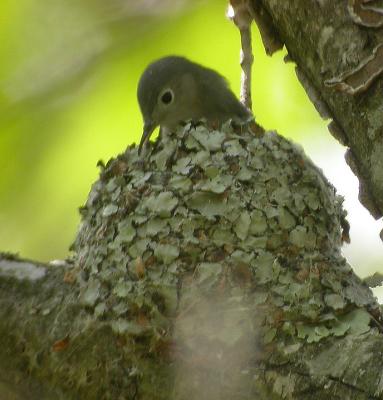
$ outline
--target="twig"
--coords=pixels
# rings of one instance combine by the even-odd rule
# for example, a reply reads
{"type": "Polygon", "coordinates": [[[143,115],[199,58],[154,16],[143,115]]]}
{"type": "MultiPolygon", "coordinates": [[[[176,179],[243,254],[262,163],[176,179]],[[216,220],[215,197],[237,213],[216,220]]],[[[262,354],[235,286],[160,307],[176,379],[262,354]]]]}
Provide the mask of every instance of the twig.
{"type": "Polygon", "coordinates": [[[233,21],[240,31],[241,43],[240,63],[242,68],[241,81],[240,100],[248,109],[252,110],[251,85],[252,66],[254,59],[252,51],[251,30],[251,24],[253,20],[253,16],[251,10],[251,6],[249,0],[230,0],[230,4],[228,12],[228,17],[233,21]]]}

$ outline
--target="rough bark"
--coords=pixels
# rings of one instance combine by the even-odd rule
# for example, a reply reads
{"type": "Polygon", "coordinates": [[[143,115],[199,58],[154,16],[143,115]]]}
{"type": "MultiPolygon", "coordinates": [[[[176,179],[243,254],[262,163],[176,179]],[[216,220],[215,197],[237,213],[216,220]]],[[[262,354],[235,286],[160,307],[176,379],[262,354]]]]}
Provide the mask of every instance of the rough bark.
{"type": "Polygon", "coordinates": [[[382,75],[383,57],[382,51],[383,35],[383,22],[382,9],[373,9],[380,3],[363,0],[295,0],[291,1],[279,0],[253,0],[255,8],[262,7],[273,30],[285,44],[289,54],[289,59],[296,63],[298,76],[315,106],[324,118],[330,118],[329,130],[341,143],[347,147],[346,160],[350,167],[357,176],[360,184],[359,199],[375,218],[380,218],[383,214],[383,79],[382,75]]]}
{"type": "Polygon", "coordinates": [[[340,253],[342,241],[347,234],[342,200],[322,174],[296,146],[271,131],[258,138],[244,128],[235,133],[228,123],[219,131],[212,131],[204,126],[180,128],[175,135],[161,138],[149,148],[145,160],[139,158],[134,146],[102,168],[100,179],[93,186],[86,204],[81,210],[82,222],[73,249],[73,260],[59,265],[38,265],[3,255],[0,261],[0,390],[11,399],[104,399],[165,400],[335,399],[383,399],[383,345],[380,310],[370,290],[353,272],[340,253]]]}

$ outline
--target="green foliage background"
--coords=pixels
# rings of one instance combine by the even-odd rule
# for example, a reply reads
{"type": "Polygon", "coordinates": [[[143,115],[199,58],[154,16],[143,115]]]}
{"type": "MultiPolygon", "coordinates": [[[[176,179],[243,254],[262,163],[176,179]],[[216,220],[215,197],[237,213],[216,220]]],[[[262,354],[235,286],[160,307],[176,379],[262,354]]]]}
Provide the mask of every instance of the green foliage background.
{"type": "MultiPolygon", "coordinates": [[[[228,78],[233,89],[238,93],[240,77],[239,56],[239,32],[225,16],[226,2],[221,0],[195,1],[182,5],[180,1],[149,1],[138,2],[119,0],[52,0],[48,2],[37,0],[1,0],[0,10],[0,249],[19,253],[23,256],[44,260],[65,257],[74,238],[79,220],[78,207],[85,202],[90,186],[99,173],[96,164],[99,159],[106,161],[125,149],[128,144],[138,141],[141,134],[141,117],[136,100],[136,87],[140,74],[149,62],[164,55],[179,54],[216,69],[228,78]]],[[[270,58],[265,55],[258,32],[254,26],[253,35],[255,57],[253,91],[253,109],[258,121],[267,128],[275,129],[286,136],[299,141],[299,133],[318,132],[318,126],[324,130],[325,124],[317,114],[297,80],[293,64],[283,63],[284,51],[270,58]]]]}

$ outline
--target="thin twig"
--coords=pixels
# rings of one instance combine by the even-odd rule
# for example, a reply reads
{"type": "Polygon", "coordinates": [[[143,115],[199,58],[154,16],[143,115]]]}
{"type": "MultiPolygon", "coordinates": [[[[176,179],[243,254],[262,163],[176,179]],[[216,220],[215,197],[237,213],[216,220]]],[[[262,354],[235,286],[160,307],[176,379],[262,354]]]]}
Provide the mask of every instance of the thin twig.
{"type": "Polygon", "coordinates": [[[252,110],[251,85],[252,66],[254,59],[252,51],[251,30],[251,24],[253,20],[252,9],[249,0],[230,0],[230,4],[228,12],[228,16],[233,21],[240,31],[241,43],[240,64],[242,69],[241,80],[240,100],[248,109],[252,110]]]}
{"type": "Polygon", "coordinates": [[[251,31],[250,26],[245,29],[240,29],[241,43],[240,63],[242,68],[241,83],[240,100],[248,109],[252,110],[251,80],[252,82],[252,66],[254,59],[252,48],[251,31]]]}

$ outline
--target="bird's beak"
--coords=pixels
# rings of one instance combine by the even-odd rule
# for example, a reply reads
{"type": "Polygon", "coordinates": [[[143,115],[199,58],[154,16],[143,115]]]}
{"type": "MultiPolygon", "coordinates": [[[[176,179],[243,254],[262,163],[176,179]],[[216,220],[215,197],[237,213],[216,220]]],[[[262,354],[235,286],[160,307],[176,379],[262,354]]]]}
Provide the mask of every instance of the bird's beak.
{"type": "Polygon", "coordinates": [[[138,154],[140,155],[142,151],[142,149],[147,140],[148,140],[156,127],[156,125],[154,122],[150,121],[149,122],[145,122],[141,139],[138,149],[138,154]]]}

